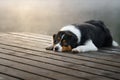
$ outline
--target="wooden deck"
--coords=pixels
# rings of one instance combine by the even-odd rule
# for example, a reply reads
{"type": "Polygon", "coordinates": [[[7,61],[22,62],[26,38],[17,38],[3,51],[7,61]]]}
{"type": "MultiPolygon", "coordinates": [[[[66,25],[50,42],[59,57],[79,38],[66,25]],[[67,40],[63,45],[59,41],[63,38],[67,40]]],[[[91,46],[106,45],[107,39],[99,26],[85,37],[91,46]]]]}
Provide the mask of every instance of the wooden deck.
{"type": "Polygon", "coordinates": [[[67,53],[61,53],[50,51],[46,51],[45,48],[46,47],[51,44],[52,38],[51,36],[41,35],[42,34],[24,33],[0,33],[0,80],[120,80],[120,49],[119,47],[115,48],[105,48],[96,52],[81,53],[77,54],[67,53]]]}

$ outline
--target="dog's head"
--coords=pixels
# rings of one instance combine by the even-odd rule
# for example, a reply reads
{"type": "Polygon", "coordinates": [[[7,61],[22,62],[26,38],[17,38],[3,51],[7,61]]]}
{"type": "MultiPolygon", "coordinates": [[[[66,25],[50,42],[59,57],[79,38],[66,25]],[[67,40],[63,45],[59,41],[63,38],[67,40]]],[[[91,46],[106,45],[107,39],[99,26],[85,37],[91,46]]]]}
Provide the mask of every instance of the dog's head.
{"type": "Polygon", "coordinates": [[[77,45],[77,39],[78,41],[76,34],[75,36],[72,32],[68,31],[59,31],[58,33],[53,35],[53,50],[56,51],[63,52],[67,52],[72,50],[73,47],[74,49],[77,45]]]}

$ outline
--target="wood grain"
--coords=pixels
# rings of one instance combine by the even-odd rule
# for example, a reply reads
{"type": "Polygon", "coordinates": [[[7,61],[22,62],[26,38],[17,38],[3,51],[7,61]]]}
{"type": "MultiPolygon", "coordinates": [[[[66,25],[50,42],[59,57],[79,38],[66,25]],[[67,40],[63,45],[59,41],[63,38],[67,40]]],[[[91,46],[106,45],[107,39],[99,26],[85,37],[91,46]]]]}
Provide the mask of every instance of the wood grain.
{"type": "Polygon", "coordinates": [[[120,47],[109,48],[105,48],[98,50],[100,51],[94,52],[80,53],[76,54],[70,53],[65,53],[50,51],[45,50],[45,49],[47,46],[52,44],[52,37],[47,35],[38,34],[32,33],[1,33],[0,38],[0,78],[4,80],[120,80],[120,47]]]}

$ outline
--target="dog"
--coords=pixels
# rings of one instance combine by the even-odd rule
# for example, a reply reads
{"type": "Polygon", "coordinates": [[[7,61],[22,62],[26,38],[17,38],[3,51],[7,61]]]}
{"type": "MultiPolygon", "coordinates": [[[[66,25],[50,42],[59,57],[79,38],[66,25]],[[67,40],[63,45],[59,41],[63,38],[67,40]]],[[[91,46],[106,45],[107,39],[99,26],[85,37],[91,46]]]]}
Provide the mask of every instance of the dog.
{"type": "Polygon", "coordinates": [[[68,52],[70,51],[79,53],[80,52],[96,51],[100,48],[105,47],[119,46],[118,43],[114,41],[111,35],[109,30],[106,26],[103,21],[99,20],[91,20],[87,21],[81,24],[75,24],[69,25],[62,27],[58,33],[53,35],[53,45],[46,48],[47,50],[51,50],[61,52],[68,52]]]}

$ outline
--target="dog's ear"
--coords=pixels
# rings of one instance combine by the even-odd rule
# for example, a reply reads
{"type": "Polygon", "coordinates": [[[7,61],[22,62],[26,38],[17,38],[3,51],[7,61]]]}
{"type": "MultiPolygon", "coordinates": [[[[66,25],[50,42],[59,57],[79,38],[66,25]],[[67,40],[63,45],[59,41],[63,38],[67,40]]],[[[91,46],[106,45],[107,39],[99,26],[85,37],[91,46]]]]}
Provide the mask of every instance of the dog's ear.
{"type": "Polygon", "coordinates": [[[58,35],[57,34],[53,34],[53,39],[56,39],[54,38],[58,35]]]}

